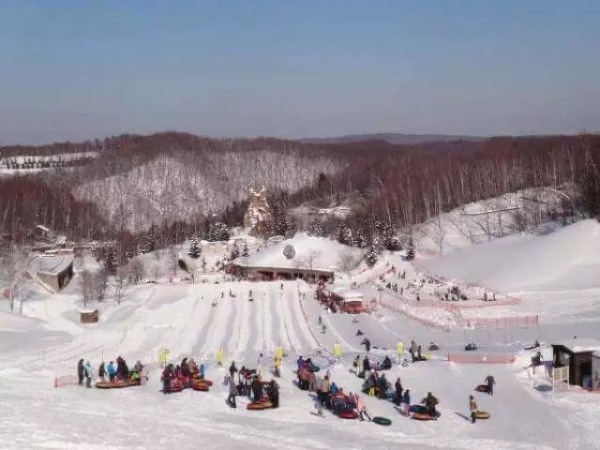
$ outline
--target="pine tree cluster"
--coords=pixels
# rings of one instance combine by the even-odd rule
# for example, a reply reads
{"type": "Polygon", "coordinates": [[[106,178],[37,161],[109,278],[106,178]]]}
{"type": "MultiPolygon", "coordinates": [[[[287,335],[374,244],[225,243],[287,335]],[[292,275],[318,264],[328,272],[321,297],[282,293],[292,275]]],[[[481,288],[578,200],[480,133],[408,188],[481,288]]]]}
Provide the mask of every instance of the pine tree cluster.
{"type": "Polygon", "coordinates": [[[229,227],[225,224],[220,222],[215,222],[209,226],[207,237],[208,242],[228,241],[230,237],[229,227]]]}
{"type": "Polygon", "coordinates": [[[191,240],[190,248],[188,254],[191,258],[196,259],[200,257],[201,253],[201,249],[199,245],[197,237],[194,235],[191,240]]]}

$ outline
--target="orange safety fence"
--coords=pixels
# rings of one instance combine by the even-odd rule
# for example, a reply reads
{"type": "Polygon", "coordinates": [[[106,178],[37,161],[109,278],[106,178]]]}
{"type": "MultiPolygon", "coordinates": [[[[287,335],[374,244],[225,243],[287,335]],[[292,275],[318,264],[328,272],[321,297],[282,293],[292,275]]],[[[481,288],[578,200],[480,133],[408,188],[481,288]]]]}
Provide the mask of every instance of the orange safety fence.
{"type": "Polygon", "coordinates": [[[461,364],[506,364],[513,363],[515,359],[515,355],[509,354],[496,353],[490,354],[468,353],[448,353],[447,360],[450,362],[461,364]]]}
{"type": "Polygon", "coordinates": [[[469,329],[493,329],[516,328],[531,328],[539,325],[539,315],[529,315],[527,316],[510,316],[495,318],[483,318],[463,319],[463,327],[469,329]]]}

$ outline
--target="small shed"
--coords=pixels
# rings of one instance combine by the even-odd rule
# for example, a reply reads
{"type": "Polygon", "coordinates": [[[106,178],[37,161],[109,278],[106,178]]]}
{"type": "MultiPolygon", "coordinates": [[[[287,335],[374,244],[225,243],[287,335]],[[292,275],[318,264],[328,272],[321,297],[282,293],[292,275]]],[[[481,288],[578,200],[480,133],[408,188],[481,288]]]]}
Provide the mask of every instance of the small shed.
{"type": "Polygon", "coordinates": [[[556,368],[569,366],[569,384],[576,385],[589,389],[594,389],[594,384],[598,385],[600,381],[600,341],[594,339],[584,338],[576,338],[552,345],[553,351],[553,366],[556,368]],[[596,366],[597,374],[593,373],[593,366],[596,366]]]}
{"type": "Polygon", "coordinates": [[[80,310],[80,322],[83,323],[97,323],[99,320],[99,313],[97,309],[93,309],[95,310],[80,310]]]}

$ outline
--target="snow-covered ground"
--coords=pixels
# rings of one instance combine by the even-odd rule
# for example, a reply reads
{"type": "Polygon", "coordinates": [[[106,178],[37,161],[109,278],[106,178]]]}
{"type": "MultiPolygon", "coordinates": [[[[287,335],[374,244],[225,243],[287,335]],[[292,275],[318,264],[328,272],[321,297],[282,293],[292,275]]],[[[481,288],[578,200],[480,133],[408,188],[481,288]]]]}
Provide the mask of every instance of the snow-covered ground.
{"type": "Polygon", "coordinates": [[[382,257],[376,267],[345,280],[384,305],[404,305],[398,308],[380,306],[374,315],[329,314],[313,299],[314,288],[302,282],[225,282],[222,278],[207,283],[152,283],[129,288],[121,305],[110,300],[90,306],[101,309],[100,323],[84,326],[77,321],[81,302],[74,286],[57,295],[40,294],[23,304],[23,316],[0,311],[0,447],[5,448],[281,448],[541,449],[600,448],[600,395],[576,392],[558,392],[553,400],[543,370],[534,375],[524,368],[532,354],[522,350],[523,344],[537,338],[540,330],[544,342],[571,337],[599,337],[594,297],[600,281],[597,276],[597,222],[583,221],[542,237],[513,236],[472,247],[441,258],[417,261],[423,268],[416,269],[393,254],[382,257]],[[345,421],[327,413],[325,420],[311,414],[314,402],[309,393],[296,388],[294,370],[297,356],[311,356],[347,391],[359,392],[362,382],[349,371],[354,356],[364,353],[358,328],[371,340],[373,359],[395,355],[397,342],[414,340],[426,348],[432,340],[442,347],[430,360],[403,367],[397,364],[386,375],[392,384],[399,375],[417,403],[431,390],[440,400],[441,418],[435,422],[421,422],[402,417],[391,402],[365,397],[370,414],[392,418],[392,425],[385,428],[369,422],[345,421]],[[500,296],[508,292],[522,298],[522,303],[473,309],[514,314],[530,311],[540,315],[541,329],[465,330],[458,327],[434,328],[412,318],[419,310],[423,320],[442,313],[454,317],[446,308],[438,308],[433,300],[421,307],[408,286],[425,269],[442,276],[484,284],[500,296]],[[278,410],[246,411],[242,397],[238,409],[229,409],[225,403],[228,388],[221,383],[227,369],[216,366],[215,353],[223,348],[226,367],[233,358],[239,365],[256,366],[259,353],[271,355],[279,345],[285,350],[281,384],[281,406],[278,410]],[[74,374],[78,358],[90,359],[95,367],[122,354],[132,365],[138,358],[149,365],[150,380],[145,386],[113,391],[80,388],[72,385],[53,388],[54,377],[74,374]],[[157,356],[161,348],[169,348],[169,359],[176,362],[189,355],[208,365],[208,377],[216,381],[210,392],[187,391],[167,396],[162,394],[157,356]],[[470,339],[481,343],[480,353],[514,353],[517,357],[515,364],[459,364],[446,361],[447,352],[459,352],[470,339]],[[481,410],[490,411],[492,419],[471,424],[468,420],[468,396],[474,394],[481,410]],[[498,383],[494,397],[472,391],[490,373],[498,383]],[[407,289],[406,298],[384,286],[391,280],[407,289]],[[331,355],[334,344],[340,344],[344,353],[337,362],[331,355]],[[318,324],[319,316],[325,325],[325,333],[318,324]]]}

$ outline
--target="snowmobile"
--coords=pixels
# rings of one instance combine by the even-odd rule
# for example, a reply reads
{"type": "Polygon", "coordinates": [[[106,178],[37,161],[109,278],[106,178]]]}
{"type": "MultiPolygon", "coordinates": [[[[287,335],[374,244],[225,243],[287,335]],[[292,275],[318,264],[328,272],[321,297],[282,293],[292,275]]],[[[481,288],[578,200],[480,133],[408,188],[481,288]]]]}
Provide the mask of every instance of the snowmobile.
{"type": "Polygon", "coordinates": [[[465,351],[473,351],[478,349],[478,347],[476,343],[469,343],[464,347],[465,351]]]}
{"type": "Polygon", "coordinates": [[[428,349],[430,351],[436,351],[440,349],[440,347],[436,344],[432,342],[429,346],[428,349]]]}

